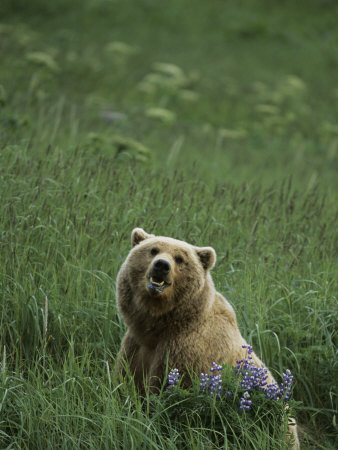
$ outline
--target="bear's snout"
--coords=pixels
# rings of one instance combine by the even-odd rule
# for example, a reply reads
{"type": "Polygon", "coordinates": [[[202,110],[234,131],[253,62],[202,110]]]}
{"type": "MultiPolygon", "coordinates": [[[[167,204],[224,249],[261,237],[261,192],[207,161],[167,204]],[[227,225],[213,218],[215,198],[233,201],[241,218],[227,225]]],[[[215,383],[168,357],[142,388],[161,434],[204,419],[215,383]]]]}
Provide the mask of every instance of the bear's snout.
{"type": "Polygon", "coordinates": [[[170,262],[164,259],[159,258],[154,261],[150,269],[148,276],[147,289],[152,294],[161,294],[167,287],[171,285],[171,279],[170,275],[171,267],[170,262]]]}
{"type": "Polygon", "coordinates": [[[154,262],[154,263],[152,271],[154,275],[158,275],[160,276],[167,275],[170,271],[171,267],[170,263],[166,260],[162,259],[159,259],[154,262]]]}

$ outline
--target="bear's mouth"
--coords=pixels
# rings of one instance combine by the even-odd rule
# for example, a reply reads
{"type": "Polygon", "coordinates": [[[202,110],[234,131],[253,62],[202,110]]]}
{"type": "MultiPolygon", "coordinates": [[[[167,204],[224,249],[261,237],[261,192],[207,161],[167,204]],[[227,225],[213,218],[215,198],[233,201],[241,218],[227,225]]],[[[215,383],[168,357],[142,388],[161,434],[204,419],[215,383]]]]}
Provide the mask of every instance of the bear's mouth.
{"type": "Polygon", "coordinates": [[[163,292],[165,288],[166,288],[172,284],[168,281],[155,276],[154,276],[149,275],[148,280],[147,287],[150,292],[155,294],[159,294],[163,292]]]}

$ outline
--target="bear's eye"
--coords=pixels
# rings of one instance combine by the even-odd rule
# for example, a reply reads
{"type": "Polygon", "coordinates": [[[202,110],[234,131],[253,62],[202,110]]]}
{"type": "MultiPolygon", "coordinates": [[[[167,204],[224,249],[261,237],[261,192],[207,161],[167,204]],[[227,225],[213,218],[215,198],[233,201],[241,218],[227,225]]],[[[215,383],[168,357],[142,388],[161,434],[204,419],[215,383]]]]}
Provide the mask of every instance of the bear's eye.
{"type": "Polygon", "coordinates": [[[160,252],[159,251],[157,248],[152,248],[150,254],[151,252],[151,255],[155,256],[156,255],[160,252]]]}
{"type": "Polygon", "coordinates": [[[176,256],[175,258],[175,262],[178,264],[182,264],[183,262],[183,258],[180,256],[176,256]]]}

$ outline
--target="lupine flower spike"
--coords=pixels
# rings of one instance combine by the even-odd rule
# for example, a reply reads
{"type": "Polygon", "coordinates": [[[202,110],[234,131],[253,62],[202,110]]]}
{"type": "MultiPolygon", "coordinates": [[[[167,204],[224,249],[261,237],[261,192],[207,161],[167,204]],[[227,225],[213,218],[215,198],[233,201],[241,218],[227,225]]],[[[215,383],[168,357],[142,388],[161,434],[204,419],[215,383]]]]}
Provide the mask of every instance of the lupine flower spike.
{"type": "Polygon", "coordinates": [[[243,345],[242,348],[247,348],[247,357],[237,362],[237,366],[235,369],[236,374],[242,375],[241,387],[247,391],[251,391],[256,388],[264,389],[266,385],[266,381],[268,377],[268,371],[262,363],[261,368],[257,367],[252,360],[251,352],[253,352],[253,348],[249,345],[243,345]]]}
{"type": "Polygon", "coordinates": [[[290,399],[292,391],[293,379],[293,377],[290,370],[286,368],[286,372],[283,375],[283,382],[280,386],[280,390],[282,394],[282,397],[284,401],[288,401],[290,399]]]}
{"type": "Polygon", "coordinates": [[[250,396],[249,392],[246,391],[243,395],[241,399],[240,398],[240,403],[239,410],[242,411],[244,410],[249,411],[251,408],[252,401],[250,400],[250,396]]]}
{"type": "Polygon", "coordinates": [[[293,377],[289,369],[288,368],[284,374],[283,372],[283,382],[278,385],[277,383],[269,384],[265,390],[267,398],[273,399],[274,400],[278,400],[282,399],[286,402],[290,400],[291,394],[292,393],[293,377]]]}
{"type": "Polygon", "coordinates": [[[170,389],[178,385],[178,383],[180,376],[178,369],[175,368],[170,371],[168,375],[168,384],[167,389],[170,389]]]}
{"type": "MultiPolygon", "coordinates": [[[[288,368],[283,375],[283,382],[280,384],[275,383],[267,384],[268,371],[262,363],[260,368],[256,366],[252,360],[251,354],[253,351],[252,347],[248,345],[245,345],[241,347],[248,350],[247,358],[237,361],[237,366],[235,369],[236,374],[242,375],[241,387],[249,392],[255,388],[259,388],[265,392],[267,398],[277,400],[283,399],[284,401],[288,401],[291,396],[293,381],[293,376],[288,368]]],[[[240,404],[242,407],[242,403],[243,397],[240,404]]],[[[240,409],[245,409],[244,407],[240,409]]]]}
{"type": "Polygon", "coordinates": [[[215,375],[213,373],[223,370],[222,366],[217,365],[214,361],[210,369],[210,374],[201,373],[200,378],[200,388],[203,393],[209,393],[210,396],[216,396],[216,398],[220,398],[220,394],[223,388],[222,383],[221,374],[215,375]]]}

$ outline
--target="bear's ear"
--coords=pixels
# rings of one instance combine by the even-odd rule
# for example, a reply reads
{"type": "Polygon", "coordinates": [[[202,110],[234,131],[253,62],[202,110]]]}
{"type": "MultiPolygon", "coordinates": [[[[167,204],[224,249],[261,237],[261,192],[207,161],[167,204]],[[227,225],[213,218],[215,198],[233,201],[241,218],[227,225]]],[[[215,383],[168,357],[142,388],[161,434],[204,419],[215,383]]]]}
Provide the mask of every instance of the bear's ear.
{"type": "Polygon", "coordinates": [[[131,242],[133,247],[138,244],[142,241],[148,238],[153,237],[155,236],[145,232],[142,228],[134,228],[131,235],[131,242]]]}
{"type": "Polygon", "coordinates": [[[212,269],[216,261],[216,254],[215,250],[211,247],[198,247],[196,248],[197,254],[201,262],[203,267],[206,271],[212,269]]]}

